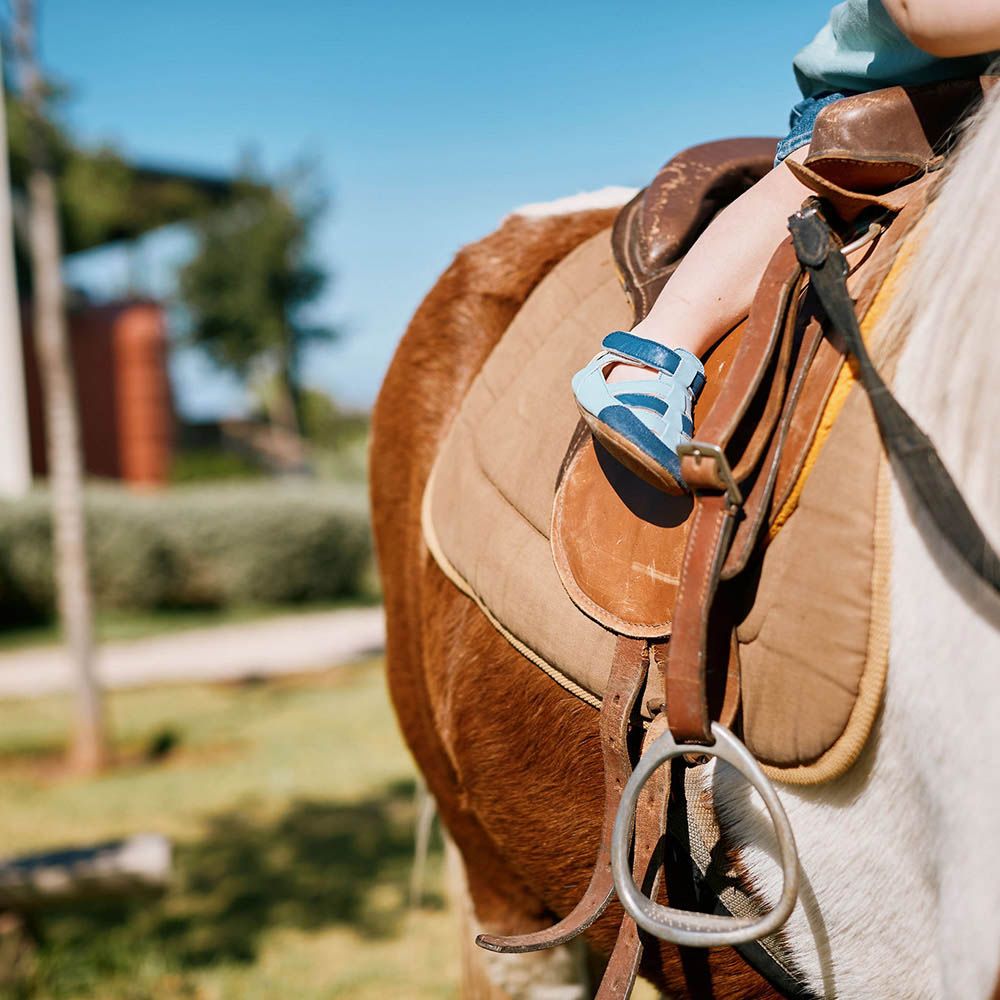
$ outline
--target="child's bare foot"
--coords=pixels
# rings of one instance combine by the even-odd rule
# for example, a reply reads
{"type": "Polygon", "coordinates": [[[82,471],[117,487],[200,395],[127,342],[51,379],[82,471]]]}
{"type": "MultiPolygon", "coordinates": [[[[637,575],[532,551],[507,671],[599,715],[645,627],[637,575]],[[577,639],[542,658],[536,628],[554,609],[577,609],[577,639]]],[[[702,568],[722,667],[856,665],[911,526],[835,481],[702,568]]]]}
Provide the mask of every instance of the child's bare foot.
{"type": "Polygon", "coordinates": [[[651,369],[622,363],[614,366],[607,374],[606,381],[609,385],[629,381],[651,380],[656,378],[658,373],[651,369]]]}

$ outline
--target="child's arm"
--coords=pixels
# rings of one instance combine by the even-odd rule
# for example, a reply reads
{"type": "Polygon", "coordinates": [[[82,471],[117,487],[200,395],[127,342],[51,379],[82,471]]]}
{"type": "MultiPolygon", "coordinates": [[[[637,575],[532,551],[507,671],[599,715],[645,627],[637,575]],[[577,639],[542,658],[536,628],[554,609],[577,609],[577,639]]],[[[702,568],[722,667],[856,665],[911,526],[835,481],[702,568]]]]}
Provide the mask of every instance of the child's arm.
{"type": "Polygon", "coordinates": [[[917,46],[927,52],[940,58],[957,57],[978,54],[1000,49],[1000,4],[995,0],[883,0],[884,7],[900,30],[917,46]]]}

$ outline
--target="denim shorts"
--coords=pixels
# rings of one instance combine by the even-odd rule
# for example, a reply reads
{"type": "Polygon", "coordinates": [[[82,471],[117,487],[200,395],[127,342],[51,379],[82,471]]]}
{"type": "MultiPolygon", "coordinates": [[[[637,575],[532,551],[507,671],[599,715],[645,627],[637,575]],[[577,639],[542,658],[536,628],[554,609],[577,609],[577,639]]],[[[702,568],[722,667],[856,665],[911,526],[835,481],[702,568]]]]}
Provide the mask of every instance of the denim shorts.
{"type": "Polygon", "coordinates": [[[789,119],[790,130],[787,136],[778,143],[775,159],[775,167],[779,164],[792,152],[808,144],[811,140],[817,117],[820,111],[828,105],[853,94],[855,92],[828,92],[804,99],[793,106],[789,119]]]}

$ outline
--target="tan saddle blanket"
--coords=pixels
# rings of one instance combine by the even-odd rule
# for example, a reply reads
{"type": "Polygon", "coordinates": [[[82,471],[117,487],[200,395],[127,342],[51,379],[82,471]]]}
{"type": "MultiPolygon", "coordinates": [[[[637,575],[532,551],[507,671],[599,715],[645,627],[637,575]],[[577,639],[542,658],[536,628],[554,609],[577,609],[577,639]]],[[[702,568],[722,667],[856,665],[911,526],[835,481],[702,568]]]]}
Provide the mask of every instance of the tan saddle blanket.
{"type": "MultiPolygon", "coordinates": [[[[579,698],[598,706],[607,681],[616,636],[573,601],[554,563],[550,542],[553,503],[567,444],[579,422],[568,380],[591,356],[607,331],[631,326],[631,312],[612,260],[609,233],[599,234],[570,254],[529,297],[474,382],[440,450],[424,497],[423,530],[430,552],[447,576],[477,603],[491,621],[521,653],[579,698]]],[[[888,655],[886,478],[878,435],[867,401],[845,367],[827,403],[805,466],[778,519],[782,527],[768,546],[754,593],[739,629],[744,740],[779,780],[808,783],[830,778],[851,763],[868,735],[881,695],[888,655]]],[[[662,509],[645,513],[645,521],[683,521],[685,503],[663,500],[662,509]]],[[[663,583],[676,585],[674,566],[654,566],[647,558],[636,571],[663,573],[663,583]]],[[[890,296],[891,275],[870,309],[868,326],[890,296]]],[[[653,671],[644,702],[660,697],[658,672],[653,671]]]]}

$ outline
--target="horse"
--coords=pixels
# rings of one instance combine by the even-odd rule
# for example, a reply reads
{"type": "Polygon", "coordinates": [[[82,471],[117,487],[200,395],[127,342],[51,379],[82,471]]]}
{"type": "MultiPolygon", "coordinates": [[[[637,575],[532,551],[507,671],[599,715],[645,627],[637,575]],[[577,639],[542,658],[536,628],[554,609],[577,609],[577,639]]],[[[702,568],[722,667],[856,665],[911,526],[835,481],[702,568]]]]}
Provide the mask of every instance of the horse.
{"type": "MultiPolygon", "coordinates": [[[[476,926],[500,934],[519,934],[549,926],[576,904],[593,867],[602,813],[602,765],[596,712],[554,683],[513,649],[430,558],[421,535],[420,502],[438,444],[477,372],[532,289],[577,245],[610,225],[624,193],[555,202],[509,216],[495,233],[461,250],[417,310],[391,363],[373,413],[370,497],[387,614],[387,679],[397,720],[461,857],[476,926]]],[[[891,629],[888,679],[879,719],[860,758],[841,778],[818,787],[780,786],[779,794],[798,841],[801,886],[798,903],[781,933],[796,974],[810,996],[847,998],[874,996],[1000,998],[1000,882],[994,857],[1000,842],[1000,747],[994,731],[1000,712],[1000,604],[952,553],[908,491],[894,478],[891,487],[891,629]]],[[[1000,255],[1000,87],[971,121],[920,224],[911,258],[880,330],[881,361],[895,363],[894,391],[932,439],[992,544],[1000,542],[1000,440],[992,431],[1000,421],[1000,358],[992,325],[1000,314],[1000,285],[986,270],[1000,255]]],[[[746,1000],[780,995],[731,949],[682,949],[660,942],[646,949],[639,974],[666,995],[746,1000]]],[[[762,809],[730,768],[708,766],[703,778],[744,879],[757,898],[773,904],[781,890],[762,809]]],[[[587,985],[559,994],[544,990],[579,973],[579,962],[541,964],[534,984],[517,962],[539,962],[530,956],[486,956],[494,982],[518,997],[587,996],[587,985]]],[[[609,954],[623,911],[614,905],[585,933],[591,956],[609,954]]]]}

